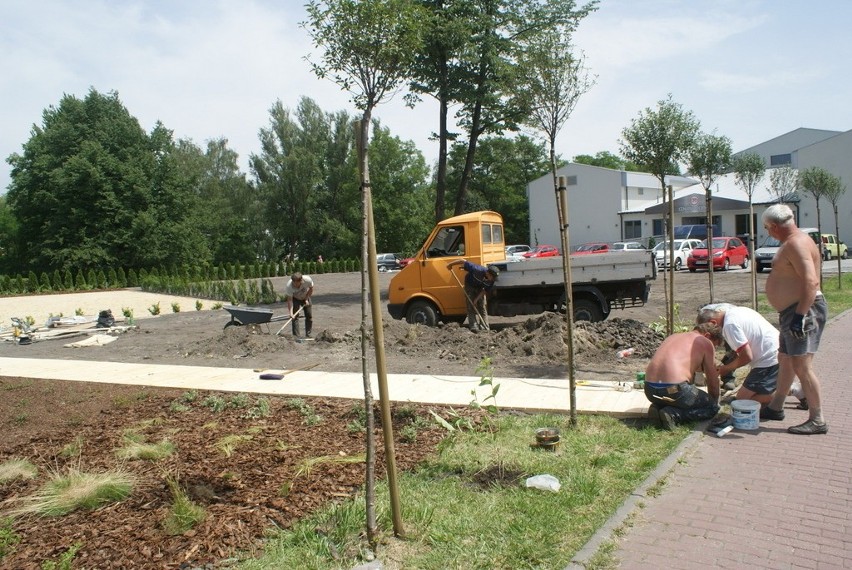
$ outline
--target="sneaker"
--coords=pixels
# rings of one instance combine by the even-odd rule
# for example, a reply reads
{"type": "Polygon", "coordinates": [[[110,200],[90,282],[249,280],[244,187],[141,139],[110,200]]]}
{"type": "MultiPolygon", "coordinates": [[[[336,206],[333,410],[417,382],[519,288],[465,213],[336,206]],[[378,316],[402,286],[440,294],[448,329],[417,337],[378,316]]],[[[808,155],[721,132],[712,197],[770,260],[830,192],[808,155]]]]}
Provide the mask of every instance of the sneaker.
{"type": "Polygon", "coordinates": [[[776,421],[784,420],[785,414],[783,410],[778,411],[774,410],[767,405],[761,407],[759,417],[763,420],[778,420],[776,421]]]}
{"type": "Polygon", "coordinates": [[[722,386],[725,391],[731,391],[736,389],[737,387],[736,382],[734,379],[730,379],[732,380],[725,381],[722,386]]]}
{"type": "Polygon", "coordinates": [[[648,419],[650,423],[656,427],[661,427],[662,423],[661,421],[659,408],[655,405],[651,405],[648,410],[648,419]]]}
{"type": "Polygon", "coordinates": [[[803,410],[808,410],[809,406],[808,402],[806,398],[801,398],[799,402],[795,407],[796,409],[803,410]]]}
{"type": "Polygon", "coordinates": [[[659,411],[659,417],[662,428],[666,430],[670,431],[674,430],[676,426],[676,422],[674,418],[671,413],[664,409],[659,411]]]}
{"type": "Polygon", "coordinates": [[[788,427],[787,432],[793,434],[805,435],[822,434],[828,434],[828,427],[827,423],[818,423],[811,419],[799,425],[788,427]]]}

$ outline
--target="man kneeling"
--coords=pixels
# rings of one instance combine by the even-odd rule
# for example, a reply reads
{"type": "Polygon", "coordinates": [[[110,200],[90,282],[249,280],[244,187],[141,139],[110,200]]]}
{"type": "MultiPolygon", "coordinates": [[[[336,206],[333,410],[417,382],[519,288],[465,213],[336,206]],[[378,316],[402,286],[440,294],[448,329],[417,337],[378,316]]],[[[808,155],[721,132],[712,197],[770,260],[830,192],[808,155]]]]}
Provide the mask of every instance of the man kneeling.
{"type": "Polygon", "coordinates": [[[663,341],[646,368],[645,395],[650,402],[649,417],[666,429],[670,430],[680,423],[714,418],[719,409],[720,382],[715,362],[715,348],[722,343],[721,331],[717,324],[709,322],[697,325],[692,331],[673,334],[663,341]],[[695,372],[703,372],[706,378],[707,394],[692,383],[695,372]]]}

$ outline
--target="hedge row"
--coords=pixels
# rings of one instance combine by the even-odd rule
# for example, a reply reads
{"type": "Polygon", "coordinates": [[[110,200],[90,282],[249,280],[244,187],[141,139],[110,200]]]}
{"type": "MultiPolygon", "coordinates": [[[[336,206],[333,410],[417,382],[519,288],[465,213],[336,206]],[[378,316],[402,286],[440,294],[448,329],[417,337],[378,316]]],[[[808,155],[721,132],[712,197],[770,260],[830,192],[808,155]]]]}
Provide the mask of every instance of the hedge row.
{"type": "MultiPolygon", "coordinates": [[[[323,262],[303,261],[274,263],[236,264],[230,263],[217,266],[186,266],[178,267],[129,270],[111,268],[107,271],[90,269],[86,272],[66,270],[61,273],[58,269],[51,274],[44,272],[38,277],[32,270],[25,278],[21,273],[14,276],[0,275],[0,296],[46,292],[70,292],[136,287],[166,292],[170,289],[216,291],[216,281],[235,281],[239,283],[219,285],[220,294],[214,297],[197,293],[190,295],[227,300],[231,300],[230,292],[226,295],[220,291],[241,291],[239,281],[247,279],[259,279],[289,275],[297,271],[309,274],[351,272],[360,270],[360,259],[335,259],[323,262]]],[[[256,291],[252,290],[250,283],[243,285],[249,298],[255,294],[263,296],[263,286],[255,283],[256,291]]]]}

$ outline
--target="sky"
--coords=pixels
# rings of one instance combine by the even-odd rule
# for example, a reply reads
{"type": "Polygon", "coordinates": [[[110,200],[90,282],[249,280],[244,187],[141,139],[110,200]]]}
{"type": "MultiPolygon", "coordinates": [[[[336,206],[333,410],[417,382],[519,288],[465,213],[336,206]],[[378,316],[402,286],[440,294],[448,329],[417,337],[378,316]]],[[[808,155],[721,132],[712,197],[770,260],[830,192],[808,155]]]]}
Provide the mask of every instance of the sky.
{"type": "MultiPolygon", "coordinates": [[[[269,110],[279,99],[285,107],[295,108],[303,95],[314,99],[324,111],[357,113],[349,95],[329,80],[314,77],[305,58],[319,55],[300,23],[306,19],[303,0],[0,0],[0,171],[0,192],[4,193],[10,181],[9,155],[20,152],[47,108],[57,106],[65,93],[83,100],[91,88],[101,93],[117,92],[122,103],[148,133],[159,119],[177,138],[190,139],[203,148],[208,140],[225,137],[247,174],[249,154],[259,152],[258,131],[269,125],[269,110]]],[[[583,20],[573,39],[596,83],[581,99],[557,140],[557,152],[565,158],[605,151],[619,153],[621,133],[644,110],[669,96],[700,120],[702,131],[729,137],[736,152],[801,127],[841,131],[852,129],[852,35],[847,30],[852,17],[852,1],[838,0],[600,0],[599,9],[583,20]]],[[[427,99],[413,109],[404,106],[402,91],[373,113],[397,137],[413,141],[431,163],[437,158],[437,143],[429,138],[437,128],[437,104],[427,99]]]]}

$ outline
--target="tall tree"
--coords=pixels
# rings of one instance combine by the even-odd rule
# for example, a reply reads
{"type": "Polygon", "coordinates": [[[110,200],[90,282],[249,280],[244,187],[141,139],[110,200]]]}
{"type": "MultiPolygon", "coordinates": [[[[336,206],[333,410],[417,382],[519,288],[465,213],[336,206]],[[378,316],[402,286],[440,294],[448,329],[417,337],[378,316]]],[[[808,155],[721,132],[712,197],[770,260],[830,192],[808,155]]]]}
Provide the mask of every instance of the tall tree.
{"type": "Polygon", "coordinates": [[[0,195],[0,271],[11,273],[19,270],[23,267],[18,258],[18,253],[17,249],[19,225],[17,220],[8,204],[6,196],[0,195]]]}
{"type": "MultiPolygon", "coordinates": [[[[514,137],[488,137],[481,140],[476,161],[471,176],[466,204],[466,208],[472,211],[485,209],[500,212],[503,217],[506,243],[527,243],[529,239],[529,205],[526,194],[526,187],[529,182],[538,178],[549,170],[547,152],[541,143],[525,135],[514,137]]],[[[451,186],[457,186],[466,156],[466,144],[453,145],[449,158],[448,181],[451,186]]]]}
{"type": "MultiPolygon", "coordinates": [[[[353,101],[362,114],[357,142],[364,223],[362,285],[362,354],[366,412],[368,417],[372,417],[372,400],[369,375],[366,365],[367,332],[366,327],[366,309],[368,298],[371,302],[374,341],[383,423],[385,450],[394,532],[400,536],[403,532],[399,502],[385,364],[382,320],[378,282],[368,148],[373,108],[396,91],[401,83],[411,79],[415,53],[421,50],[423,13],[413,0],[374,0],[366,3],[356,0],[313,0],[306,5],[308,19],[305,26],[315,45],[322,48],[321,62],[312,63],[313,70],[318,77],[327,77],[352,94],[353,101]],[[366,271],[369,271],[370,296],[366,291],[366,271]]],[[[373,441],[368,439],[367,534],[375,547],[376,524],[372,486],[373,441]]]]}
{"type": "MultiPolygon", "coordinates": [[[[731,142],[729,138],[712,134],[703,134],[698,137],[688,153],[688,168],[691,174],[698,177],[705,192],[705,199],[707,238],[707,243],[712,244],[713,233],[712,212],[712,195],[711,188],[720,175],[729,169],[731,157],[731,142]]],[[[749,259],[754,260],[753,250],[754,230],[752,221],[753,217],[753,210],[750,203],[749,229],[750,237],[750,250],[749,259]]],[[[710,297],[710,303],[714,300],[713,262],[708,265],[708,273],[710,297]]],[[[754,309],[756,310],[756,296],[753,300],[754,309]]],[[[756,274],[752,265],[752,274],[756,274]]],[[[712,246],[709,252],[712,256],[712,246]]]]}
{"type": "Polygon", "coordinates": [[[111,265],[152,266],[166,259],[175,264],[205,260],[206,252],[203,241],[192,222],[192,185],[174,167],[174,142],[169,131],[159,123],[149,137],[120,101],[117,93],[102,94],[92,89],[83,100],[66,94],[57,106],[44,110],[41,126],[34,126],[31,137],[24,145],[23,154],[10,156],[12,180],[8,194],[9,206],[22,229],[17,244],[20,263],[36,271],[101,268],[111,265]]]}
{"type": "Polygon", "coordinates": [[[642,171],[641,167],[615,154],[608,151],[599,151],[594,156],[584,154],[575,156],[572,162],[617,170],[632,171],[642,171]]]}
{"type": "Polygon", "coordinates": [[[455,210],[458,214],[463,207],[479,137],[486,134],[501,135],[504,131],[515,131],[530,109],[530,100],[519,80],[519,60],[525,43],[545,31],[561,26],[570,32],[596,5],[596,1],[575,9],[574,0],[546,0],[532,3],[520,0],[422,0],[432,15],[427,21],[426,48],[418,58],[412,92],[429,93],[439,101],[439,153],[436,180],[436,221],[445,218],[447,140],[454,140],[458,135],[449,131],[447,115],[452,104],[458,103],[457,121],[467,134],[467,154],[456,192],[455,210]]]}
{"type": "MultiPolygon", "coordinates": [[[[757,186],[765,174],[765,164],[763,159],[760,155],[753,153],[746,153],[735,156],[732,161],[732,167],[735,173],[735,179],[737,184],[742,187],[748,197],[749,207],[749,219],[751,225],[753,216],[753,197],[757,186]]],[[[753,264],[751,281],[752,305],[753,309],[757,310],[757,293],[756,268],[753,264]]],[[[751,230],[750,235],[751,259],[754,260],[753,253],[754,234],[751,230]]]]}
{"type": "MultiPolygon", "coordinates": [[[[678,164],[687,159],[689,151],[699,133],[700,124],[691,111],[685,111],[681,105],[673,101],[670,94],[667,99],[659,101],[656,109],[647,108],[622,131],[621,152],[626,159],[642,166],[657,178],[660,183],[663,195],[667,195],[667,200],[669,212],[666,227],[670,250],[674,252],[672,227],[674,219],[672,187],[666,185],[666,176],[678,174],[678,164]]],[[[667,334],[672,334],[674,321],[674,263],[669,265],[669,293],[666,299],[667,311],[667,334]]]]}
{"type": "Polygon", "coordinates": [[[779,203],[783,203],[792,199],[798,187],[798,171],[788,166],[772,169],[770,176],[770,191],[775,197],[779,203]]]}
{"type": "Polygon", "coordinates": [[[277,258],[294,257],[304,254],[306,231],[314,212],[312,205],[316,192],[322,183],[322,162],[326,148],[323,138],[328,136],[327,123],[323,123],[323,114],[315,102],[308,98],[302,98],[293,113],[278,100],[270,110],[270,126],[260,130],[261,154],[250,156],[250,167],[257,180],[258,190],[264,203],[265,216],[264,225],[274,237],[273,245],[277,258]]]}
{"type": "MultiPolygon", "coordinates": [[[[821,167],[814,166],[804,170],[800,173],[799,180],[800,188],[806,193],[812,196],[816,202],[817,222],[817,226],[820,239],[821,254],[824,256],[824,250],[822,244],[821,214],[820,201],[828,193],[832,191],[834,185],[839,183],[835,176],[821,167]]],[[[822,265],[820,267],[820,285],[823,281],[822,265]]]]}
{"type": "MultiPolygon", "coordinates": [[[[846,187],[842,182],[841,178],[833,175],[831,180],[824,191],[824,195],[831,204],[833,210],[835,226],[835,235],[839,241],[840,234],[839,227],[839,219],[838,204],[839,200],[846,191],[846,187]]],[[[842,290],[842,269],[841,256],[839,253],[836,257],[838,280],[838,288],[842,290]]]]}

